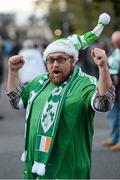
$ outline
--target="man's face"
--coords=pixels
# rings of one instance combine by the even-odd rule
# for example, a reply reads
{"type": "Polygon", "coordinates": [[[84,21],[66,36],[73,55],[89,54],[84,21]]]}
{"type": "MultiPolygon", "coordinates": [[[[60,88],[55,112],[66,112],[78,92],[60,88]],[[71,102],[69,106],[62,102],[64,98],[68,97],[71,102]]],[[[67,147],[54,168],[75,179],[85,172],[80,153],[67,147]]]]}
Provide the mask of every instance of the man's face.
{"type": "Polygon", "coordinates": [[[64,53],[59,52],[57,53],[53,53],[49,54],[46,61],[47,67],[49,73],[49,77],[51,81],[52,82],[57,85],[58,85],[62,83],[69,78],[69,77],[72,73],[75,65],[77,63],[72,59],[74,58],[64,53]]]}

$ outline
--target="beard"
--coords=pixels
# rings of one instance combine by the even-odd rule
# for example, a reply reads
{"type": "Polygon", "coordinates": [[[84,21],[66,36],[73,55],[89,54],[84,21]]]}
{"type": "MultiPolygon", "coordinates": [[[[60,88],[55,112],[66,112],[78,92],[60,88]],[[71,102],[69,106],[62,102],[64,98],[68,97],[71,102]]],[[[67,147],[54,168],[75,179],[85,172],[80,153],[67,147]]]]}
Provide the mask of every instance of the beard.
{"type": "Polygon", "coordinates": [[[58,71],[54,71],[50,73],[49,74],[49,78],[52,83],[56,85],[60,85],[61,84],[67,80],[68,80],[70,76],[73,72],[73,68],[71,68],[71,69],[68,73],[64,74],[64,73],[58,71]]]}

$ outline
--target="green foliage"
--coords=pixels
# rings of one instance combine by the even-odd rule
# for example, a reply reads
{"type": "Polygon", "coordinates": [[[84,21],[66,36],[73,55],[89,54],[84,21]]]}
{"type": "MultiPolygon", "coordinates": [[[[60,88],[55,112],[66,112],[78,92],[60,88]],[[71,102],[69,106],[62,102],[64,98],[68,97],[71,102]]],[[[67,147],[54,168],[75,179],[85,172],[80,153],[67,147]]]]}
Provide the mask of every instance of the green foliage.
{"type": "Polygon", "coordinates": [[[68,33],[70,34],[74,32],[78,33],[79,32],[83,33],[84,32],[88,30],[92,25],[91,17],[90,12],[90,8],[91,8],[87,1],[88,0],[66,0],[66,8],[64,11],[60,10],[60,6],[59,5],[60,1],[56,0],[52,0],[50,7],[50,11],[47,17],[46,17],[50,27],[52,29],[53,33],[56,28],[60,28],[63,32],[63,36],[65,34],[67,35],[68,33]],[[89,5],[89,11],[85,14],[86,9],[88,6],[89,5]],[[69,29],[65,30],[65,23],[67,23],[68,27],[67,28],[69,29]],[[67,32],[65,32],[66,30],[67,32]]]}
{"type": "Polygon", "coordinates": [[[120,27],[119,19],[120,17],[120,11],[119,13],[119,17],[118,15],[116,4],[119,8],[118,9],[120,9],[119,5],[115,3],[118,3],[118,1],[120,5],[120,0],[119,1],[117,0],[66,0],[66,6],[63,11],[60,8],[60,1],[62,0],[52,0],[50,6],[50,10],[48,15],[46,18],[48,23],[50,27],[53,32],[58,28],[62,30],[63,34],[61,35],[65,35],[73,33],[78,33],[82,34],[90,30],[96,25],[98,18],[101,13],[106,12],[111,15],[111,22],[109,26],[105,29],[107,34],[111,34],[111,33],[115,27],[115,26],[119,24],[120,27]],[[67,24],[67,28],[66,30],[65,24],[67,24]],[[116,13],[117,11],[117,15],[116,17],[116,13]]]}
{"type": "Polygon", "coordinates": [[[51,11],[51,14],[50,12],[49,16],[46,17],[47,20],[49,24],[51,29],[54,30],[58,28],[60,28],[61,30],[62,26],[62,18],[61,13],[57,10],[53,10],[55,11],[51,11]]]}
{"type": "Polygon", "coordinates": [[[113,25],[113,30],[119,30],[120,28],[120,0],[93,0],[93,2],[95,2],[100,5],[104,4],[102,3],[107,3],[108,4],[107,8],[109,11],[109,4],[111,4],[112,5],[111,10],[112,12],[113,10],[112,18],[114,22],[113,25]]]}

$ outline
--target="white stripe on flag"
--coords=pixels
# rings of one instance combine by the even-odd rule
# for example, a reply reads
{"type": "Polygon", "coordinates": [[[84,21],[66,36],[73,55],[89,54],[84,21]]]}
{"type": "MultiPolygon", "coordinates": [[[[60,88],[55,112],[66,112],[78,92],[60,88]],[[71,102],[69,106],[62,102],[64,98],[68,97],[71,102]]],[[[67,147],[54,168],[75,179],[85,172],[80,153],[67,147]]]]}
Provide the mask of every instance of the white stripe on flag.
{"type": "Polygon", "coordinates": [[[45,136],[41,136],[41,138],[40,142],[41,140],[39,150],[44,152],[45,151],[46,141],[46,137],[45,136]]]}

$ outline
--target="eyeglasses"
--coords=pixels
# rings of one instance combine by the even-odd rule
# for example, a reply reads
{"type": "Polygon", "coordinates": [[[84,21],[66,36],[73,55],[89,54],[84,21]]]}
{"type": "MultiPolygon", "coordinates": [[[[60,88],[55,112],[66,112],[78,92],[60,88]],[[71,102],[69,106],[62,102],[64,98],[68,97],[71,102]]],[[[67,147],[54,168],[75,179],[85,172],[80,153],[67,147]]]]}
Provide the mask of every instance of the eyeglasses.
{"type": "Polygon", "coordinates": [[[72,58],[72,56],[67,56],[69,57],[64,58],[66,57],[58,57],[56,58],[50,57],[46,59],[46,63],[49,64],[54,64],[55,61],[60,64],[64,64],[66,61],[67,60],[70,58],[72,58]]]}

